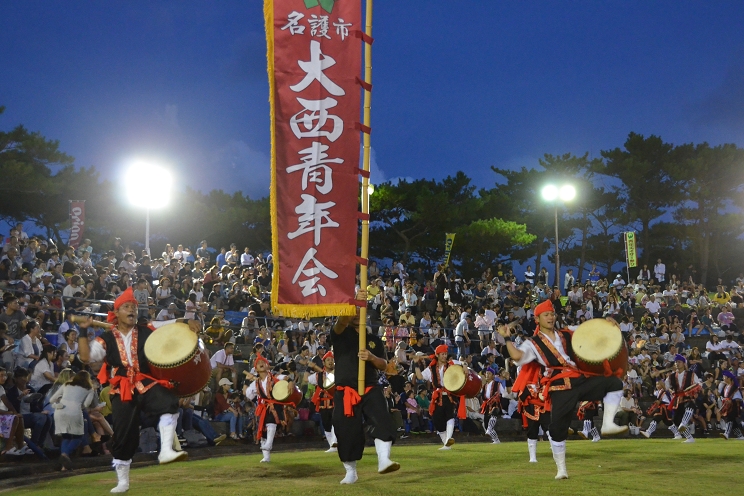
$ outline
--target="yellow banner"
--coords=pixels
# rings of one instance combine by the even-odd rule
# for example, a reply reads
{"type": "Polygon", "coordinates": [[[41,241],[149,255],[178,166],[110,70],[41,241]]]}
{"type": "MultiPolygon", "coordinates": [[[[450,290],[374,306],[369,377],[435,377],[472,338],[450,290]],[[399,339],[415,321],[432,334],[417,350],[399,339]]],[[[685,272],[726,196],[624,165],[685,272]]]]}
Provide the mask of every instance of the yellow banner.
{"type": "Polygon", "coordinates": [[[634,232],[626,232],[625,235],[626,249],[628,264],[628,268],[633,268],[637,266],[637,261],[636,240],[634,232]]]}
{"type": "Polygon", "coordinates": [[[455,237],[455,233],[446,233],[445,252],[445,259],[444,263],[445,267],[448,266],[452,249],[454,242],[455,237]]]}

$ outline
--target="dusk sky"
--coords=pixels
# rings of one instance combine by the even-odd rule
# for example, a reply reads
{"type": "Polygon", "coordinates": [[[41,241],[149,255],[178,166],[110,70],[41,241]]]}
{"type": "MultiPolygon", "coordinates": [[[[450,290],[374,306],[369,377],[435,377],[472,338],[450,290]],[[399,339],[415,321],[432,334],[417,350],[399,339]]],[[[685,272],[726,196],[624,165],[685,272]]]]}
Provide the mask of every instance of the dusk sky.
{"type": "MultiPolygon", "coordinates": [[[[439,178],[463,169],[480,186],[489,187],[497,180],[490,167],[534,167],[543,153],[591,153],[622,145],[629,131],[659,135],[668,142],[744,143],[744,10],[740,1],[611,2],[607,1],[542,2],[377,0],[374,13],[372,142],[375,160],[372,182],[398,177],[439,178]]],[[[126,162],[135,157],[156,157],[176,169],[180,183],[201,189],[242,190],[255,198],[268,195],[270,142],[266,49],[261,0],[206,2],[141,2],[23,1],[0,3],[0,104],[8,107],[0,119],[0,129],[8,130],[19,123],[59,142],[62,150],[75,157],[77,166],[97,166],[109,179],[117,179],[126,162]]]]}

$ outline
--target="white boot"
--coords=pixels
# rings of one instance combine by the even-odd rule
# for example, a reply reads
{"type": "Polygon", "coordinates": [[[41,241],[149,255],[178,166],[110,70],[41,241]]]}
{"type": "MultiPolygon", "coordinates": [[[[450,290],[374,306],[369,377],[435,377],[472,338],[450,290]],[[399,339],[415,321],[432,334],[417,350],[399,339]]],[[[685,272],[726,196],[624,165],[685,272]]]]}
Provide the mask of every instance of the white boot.
{"type": "Polygon", "coordinates": [[[673,433],[675,441],[683,438],[680,434],[677,428],[674,424],[673,424],[669,426],[669,430],[673,433]]]}
{"type": "Polygon", "coordinates": [[[446,432],[438,432],[438,436],[439,434],[441,441],[442,439],[443,446],[438,449],[440,450],[450,450],[451,448],[447,445],[447,441],[448,441],[446,432]]]}
{"type": "Polygon", "coordinates": [[[113,459],[113,466],[116,472],[118,481],[118,485],[109,492],[113,493],[123,493],[128,491],[129,487],[129,476],[131,460],[123,460],[113,459]]]}
{"type": "Polygon", "coordinates": [[[592,436],[592,442],[598,442],[602,439],[601,438],[596,428],[597,427],[593,427],[590,432],[590,433],[592,436]]]}
{"type": "Polygon", "coordinates": [[[276,430],[276,424],[266,424],[266,439],[262,441],[261,446],[263,457],[260,461],[262,463],[270,463],[270,454],[273,447],[273,441],[275,436],[276,430]]]}
{"type": "Polygon", "coordinates": [[[446,430],[446,435],[445,446],[450,447],[455,443],[453,436],[455,424],[455,419],[451,419],[447,421],[446,430]]]}
{"type": "Polygon", "coordinates": [[[329,449],[324,452],[329,453],[336,452],[338,451],[336,447],[334,447],[334,442],[333,435],[331,431],[325,431],[326,439],[329,445],[329,449]]]}
{"type": "Polygon", "coordinates": [[[581,438],[585,440],[589,439],[590,433],[592,428],[591,421],[589,420],[584,420],[583,423],[583,428],[582,430],[578,432],[578,434],[581,438]]]}
{"type": "Polygon", "coordinates": [[[566,451],[566,446],[565,441],[559,442],[551,441],[551,448],[553,453],[553,457],[557,467],[557,475],[555,476],[555,480],[568,479],[566,467],[565,455],[566,451]]]}
{"type": "Polygon", "coordinates": [[[355,483],[358,479],[356,468],[356,460],[351,462],[343,462],[344,467],[346,470],[346,476],[340,482],[340,484],[351,484],[355,483]]]}
{"type": "Polygon", "coordinates": [[[537,440],[535,439],[527,439],[529,454],[529,462],[532,463],[537,463],[538,461],[536,457],[537,440]]]}
{"type": "Polygon", "coordinates": [[[375,439],[375,446],[378,457],[378,473],[383,474],[390,473],[399,470],[400,464],[390,460],[390,455],[392,443],[391,441],[383,441],[379,439],[375,439]]]}
{"type": "Polygon", "coordinates": [[[621,434],[628,431],[628,425],[620,426],[614,423],[614,419],[618,411],[623,394],[622,390],[618,391],[613,391],[606,394],[603,400],[603,422],[601,430],[601,434],[604,436],[621,434]]]}
{"type": "Polygon", "coordinates": [[[657,427],[657,421],[653,420],[652,420],[649,426],[646,431],[641,431],[641,433],[644,437],[649,438],[650,438],[653,433],[654,433],[657,427]]]}
{"type": "Polygon", "coordinates": [[[184,451],[176,451],[173,449],[174,443],[174,439],[176,436],[175,431],[178,414],[164,414],[160,416],[159,424],[160,440],[160,452],[158,458],[160,464],[166,464],[180,460],[184,460],[188,459],[188,453],[184,451]]]}
{"type": "Polygon", "coordinates": [[[332,442],[331,447],[333,448],[337,448],[338,444],[338,442],[337,438],[335,434],[335,429],[336,428],[332,427],[331,432],[332,438],[332,442]]]}

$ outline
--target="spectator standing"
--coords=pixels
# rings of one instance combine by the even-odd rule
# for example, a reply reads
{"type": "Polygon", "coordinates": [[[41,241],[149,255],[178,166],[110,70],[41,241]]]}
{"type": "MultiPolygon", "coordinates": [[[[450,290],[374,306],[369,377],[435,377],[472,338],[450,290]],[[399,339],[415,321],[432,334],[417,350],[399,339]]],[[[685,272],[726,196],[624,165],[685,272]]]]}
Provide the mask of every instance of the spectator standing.
{"type": "Polygon", "coordinates": [[[89,373],[84,370],[77,373],[71,380],[56,391],[49,401],[54,409],[55,434],[62,436],[62,442],[60,459],[64,470],[72,469],[71,455],[81,443],[85,430],[83,414],[83,408],[92,407],[96,401],[96,396],[89,373]]]}

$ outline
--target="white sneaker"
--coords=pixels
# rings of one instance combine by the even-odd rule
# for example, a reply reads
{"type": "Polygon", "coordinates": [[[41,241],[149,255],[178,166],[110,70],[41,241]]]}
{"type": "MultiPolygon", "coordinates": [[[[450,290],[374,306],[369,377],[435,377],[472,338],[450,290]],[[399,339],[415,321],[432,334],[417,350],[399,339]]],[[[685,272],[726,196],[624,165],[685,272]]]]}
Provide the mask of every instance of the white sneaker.
{"type": "Polygon", "coordinates": [[[695,441],[695,439],[693,438],[688,438],[682,443],[694,443],[695,441]]]}
{"type": "Polygon", "coordinates": [[[640,434],[647,438],[649,438],[651,437],[651,433],[650,435],[647,431],[641,431],[640,434]]]}
{"type": "Polygon", "coordinates": [[[590,439],[589,438],[589,433],[586,433],[588,432],[582,430],[582,431],[577,432],[578,436],[584,440],[590,439]]]}
{"type": "Polygon", "coordinates": [[[21,450],[17,448],[11,448],[10,450],[6,451],[6,455],[15,456],[19,456],[23,455],[22,450],[21,450]]]}
{"type": "Polygon", "coordinates": [[[338,449],[334,447],[332,447],[325,451],[327,453],[333,453],[338,451],[338,449]]]}
{"type": "Polygon", "coordinates": [[[493,439],[492,444],[500,444],[500,440],[496,439],[498,440],[494,440],[493,439]]]}
{"type": "Polygon", "coordinates": [[[451,450],[451,447],[449,446],[443,446],[438,449],[440,450],[451,450]]]}
{"type": "Polygon", "coordinates": [[[591,441],[595,443],[600,441],[602,439],[599,437],[594,437],[591,441]]]}
{"type": "Polygon", "coordinates": [[[683,439],[683,436],[682,436],[678,434],[676,435],[675,435],[673,439],[678,440],[683,439]]]}

